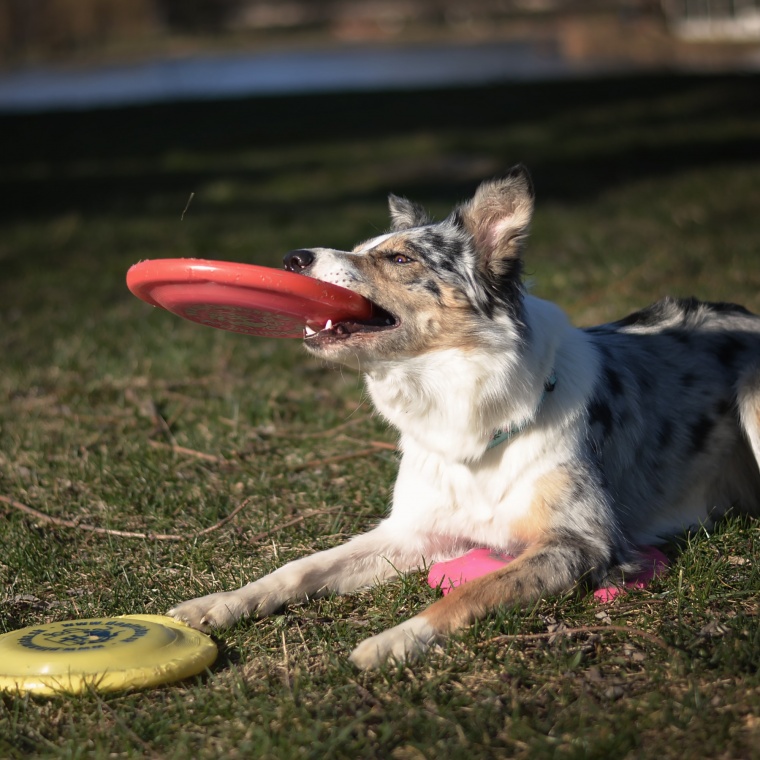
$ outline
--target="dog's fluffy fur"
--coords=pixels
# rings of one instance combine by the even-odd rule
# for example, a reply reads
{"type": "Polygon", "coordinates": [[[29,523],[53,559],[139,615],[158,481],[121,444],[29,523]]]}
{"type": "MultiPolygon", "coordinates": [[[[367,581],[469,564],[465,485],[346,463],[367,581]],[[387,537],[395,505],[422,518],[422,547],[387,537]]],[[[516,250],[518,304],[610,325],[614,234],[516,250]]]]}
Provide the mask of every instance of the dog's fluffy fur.
{"type": "Polygon", "coordinates": [[[183,602],[169,613],[202,630],[228,626],[247,614],[267,615],[288,602],[333,592],[349,592],[482,546],[519,555],[511,565],[464,584],[413,618],[364,641],[350,657],[362,669],[417,656],[431,644],[503,604],[526,603],[543,594],[562,593],[582,581],[596,587],[636,568],[636,545],[660,542],[690,527],[707,524],[729,509],[758,514],[760,489],[760,319],[737,305],[667,299],[615,323],[584,330],[573,328],[556,306],[525,294],[521,279],[522,250],[533,210],[533,192],[526,170],[517,166],[503,179],[482,184],[473,198],[437,224],[416,204],[391,195],[392,230],[347,252],[321,248],[292,252],[285,260],[289,269],[354,290],[378,305],[375,319],[331,324],[305,338],[306,349],[321,359],[354,367],[365,373],[368,392],[381,414],[400,431],[401,461],[390,516],[369,532],[335,548],[303,558],[237,590],[183,602]],[[506,430],[506,441],[492,445],[495,432],[506,430]]]}

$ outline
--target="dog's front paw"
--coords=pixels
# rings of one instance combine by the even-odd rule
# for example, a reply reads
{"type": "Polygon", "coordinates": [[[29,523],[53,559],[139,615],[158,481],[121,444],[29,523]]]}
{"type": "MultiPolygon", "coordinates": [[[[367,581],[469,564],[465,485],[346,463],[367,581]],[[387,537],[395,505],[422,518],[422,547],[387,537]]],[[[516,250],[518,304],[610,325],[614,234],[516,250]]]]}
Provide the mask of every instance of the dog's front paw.
{"type": "Polygon", "coordinates": [[[398,662],[410,662],[416,659],[421,655],[439,638],[434,630],[421,616],[417,616],[379,634],[363,641],[351,654],[350,661],[357,667],[363,670],[367,670],[379,667],[386,661],[391,660],[398,662]]]}
{"type": "Polygon", "coordinates": [[[232,591],[213,594],[183,602],[169,610],[167,614],[201,631],[208,632],[213,629],[225,628],[232,625],[249,612],[245,597],[238,591],[232,591]]]}

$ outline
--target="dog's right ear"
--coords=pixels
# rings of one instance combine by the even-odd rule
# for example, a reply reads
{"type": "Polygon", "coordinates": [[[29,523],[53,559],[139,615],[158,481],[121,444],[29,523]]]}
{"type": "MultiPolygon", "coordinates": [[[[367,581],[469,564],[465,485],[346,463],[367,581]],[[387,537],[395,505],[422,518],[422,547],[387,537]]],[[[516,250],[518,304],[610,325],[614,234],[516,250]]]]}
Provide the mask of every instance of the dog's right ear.
{"type": "Polygon", "coordinates": [[[421,206],[405,198],[390,194],[388,200],[392,227],[392,231],[397,232],[429,224],[431,220],[426,210],[421,206]]]}

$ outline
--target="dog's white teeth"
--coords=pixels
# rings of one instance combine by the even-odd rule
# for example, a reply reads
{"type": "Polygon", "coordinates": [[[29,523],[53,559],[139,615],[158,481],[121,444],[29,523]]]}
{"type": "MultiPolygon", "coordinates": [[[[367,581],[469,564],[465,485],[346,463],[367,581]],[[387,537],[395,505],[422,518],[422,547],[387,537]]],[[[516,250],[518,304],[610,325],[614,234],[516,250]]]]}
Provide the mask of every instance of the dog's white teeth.
{"type": "Polygon", "coordinates": [[[304,328],[304,336],[309,337],[317,334],[315,330],[306,325],[304,328]]]}
{"type": "Polygon", "coordinates": [[[324,330],[328,330],[332,329],[333,325],[331,318],[330,320],[329,318],[325,325],[324,330]]]}

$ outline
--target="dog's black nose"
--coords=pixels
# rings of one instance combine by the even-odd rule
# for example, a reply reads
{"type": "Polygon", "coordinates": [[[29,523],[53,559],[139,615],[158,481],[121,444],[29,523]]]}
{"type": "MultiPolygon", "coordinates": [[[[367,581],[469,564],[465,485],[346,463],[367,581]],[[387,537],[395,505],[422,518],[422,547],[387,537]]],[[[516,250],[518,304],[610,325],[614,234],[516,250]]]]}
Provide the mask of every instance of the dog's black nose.
{"type": "Polygon", "coordinates": [[[299,249],[288,253],[283,257],[283,262],[285,269],[294,272],[300,272],[308,267],[314,260],[314,255],[312,251],[305,249],[299,249]]]}

